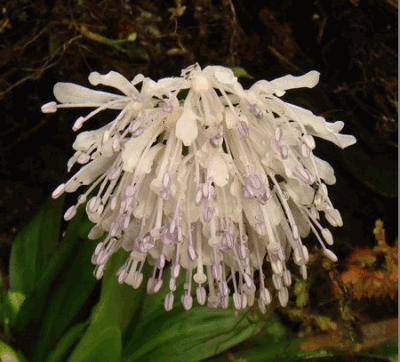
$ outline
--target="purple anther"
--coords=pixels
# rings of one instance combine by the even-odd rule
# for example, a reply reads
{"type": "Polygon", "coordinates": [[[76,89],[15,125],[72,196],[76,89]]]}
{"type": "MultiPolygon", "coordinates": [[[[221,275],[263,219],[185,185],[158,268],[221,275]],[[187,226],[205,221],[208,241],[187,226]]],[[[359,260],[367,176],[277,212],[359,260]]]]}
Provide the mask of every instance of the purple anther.
{"type": "Polygon", "coordinates": [[[242,260],[246,259],[247,255],[248,255],[248,251],[247,247],[243,244],[241,244],[238,249],[238,254],[240,259],[242,260]]]}
{"type": "Polygon", "coordinates": [[[177,235],[176,228],[173,233],[170,232],[170,228],[167,226],[163,226],[161,229],[161,240],[165,246],[168,246],[176,242],[177,238],[177,235]]]}
{"type": "Polygon", "coordinates": [[[151,234],[149,233],[147,233],[140,244],[141,245],[140,250],[141,252],[146,253],[150,251],[155,245],[155,240],[151,234]]]}
{"type": "Polygon", "coordinates": [[[233,292],[233,298],[234,308],[238,310],[242,309],[241,308],[242,303],[241,302],[241,297],[239,293],[235,292],[234,294],[233,292]]]}
{"type": "Polygon", "coordinates": [[[232,234],[230,233],[226,233],[225,236],[225,244],[227,248],[232,249],[233,249],[234,245],[234,242],[235,240],[232,234]]]}
{"type": "Polygon", "coordinates": [[[188,252],[189,258],[193,261],[195,261],[197,256],[196,255],[195,251],[192,245],[189,245],[188,248],[188,252]]]}
{"type": "Polygon", "coordinates": [[[249,198],[250,198],[254,197],[255,193],[253,189],[248,182],[242,185],[242,186],[244,197],[249,198]]]}
{"type": "Polygon", "coordinates": [[[264,205],[267,203],[271,196],[270,192],[268,188],[264,186],[262,190],[261,189],[259,193],[257,193],[257,200],[260,204],[264,205]]]}
{"type": "Polygon", "coordinates": [[[128,275],[127,264],[125,264],[118,270],[117,274],[118,278],[118,283],[120,284],[124,283],[128,275]]]}
{"type": "Polygon", "coordinates": [[[237,127],[240,134],[244,137],[248,137],[249,135],[249,129],[247,123],[241,120],[240,119],[237,123],[237,127]]]}
{"type": "Polygon", "coordinates": [[[280,290],[283,286],[282,279],[279,275],[275,274],[273,274],[272,277],[273,283],[276,290],[280,290]]]}
{"type": "Polygon", "coordinates": [[[211,206],[205,206],[204,208],[203,206],[202,212],[203,218],[205,222],[209,222],[213,219],[215,211],[213,207],[211,206]]]}
{"type": "Polygon", "coordinates": [[[245,273],[243,273],[243,277],[246,284],[250,289],[253,289],[254,287],[254,283],[252,278],[249,274],[245,273]]]}
{"type": "Polygon", "coordinates": [[[212,147],[217,148],[221,146],[223,141],[223,138],[221,134],[219,133],[212,137],[211,137],[209,141],[212,147]]]}
{"type": "Polygon", "coordinates": [[[174,292],[176,289],[176,279],[172,277],[171,276],[169,283],[169,287],[170,291],[174,292]]]}
{"type": "Polygon", "coordinates": [[[288,148],[284,145],[282,145],[279,150],[280,150],[280,154],[282,159],[285,160],[288,158],[288,148]]]}
{"type": "Polygon", "coordinates": [[[163,282],[163,280],[161,279],[157,280],[156,280],[152,290],[152,293],[156,294],[161,289],[163,282]]]}
{"type": "Polygon", "coordinates": [[[193,299],[191,295],[187,293],[181,296],[181,298],[182,304],[185,310],[190,310],[192,307],[193,303],[193,299]]]}
{"type": "Polygon", "coordinates": [[[259,117],[261,114],[261,112],[259,108],[256,104],[251,104],[251,102],[248,106],[249,112],[253,114],[254,116],[259,117]]]}
{"type": "Polygon", "coordinates": [[[176,279],[177,278],[178,278],[180,270],[180,265],[178,264],[174,264],[176,265],[173,265],[171,269],[171,273],[172,277],[176,279]]]}
{"type": "Polygon", "coordinates": [[[130,222],[131,219],[129,215],[125,217],[122,223],[122,229],[124,230],[128,229],[130,222]]]}
{"type": "Polygon", "coordinates": [[[291,285],[292,281],[291,276],[291,272],[289,270],[285,270],[283,273],[283,280],[286,287],[287,285],[287,287],[291,285]]]}
{"type": "Polygon", "coordinates": [[[143,280],[143,273],[136,271],[133,278],[133,283],[132,285],[134,289],[138,289],[140,286],[143,280]]]}
{"type": "Polygon", "coordinates": [[[251,174],[248,178],[249,183],[252,188],[258,190],[262,185],[262,181],[259,175],[255,174],[251,174]]]}
{"type": "Polygon", "coordinates": [[[157,266],[159,269],[163,269],[165,266],[165,256],[162,252],[157,262],[157,266]]]}
{"type": "Polygon", "coordinates": [[[105,265],[103,264],[101,265],[97,265],[94,270],[93,274],[96,279],[99,280],[102,278],[104,271],[105,265]]]}
{"type": "Polygon", "coordinates": [[[278,255],[279,259],[283,262],[285,262],[286,258],[285,251],[283,247],[279,247],[278,250],[278,255]]]}
{"type": "Polygon", "coordinates": [[[200,286],[196,288],[196,294],[197,300],[200,305],[204,305],[206,300],[206,291],[204,287],[200,287],[200,286]]]}
{"type": "Polygon", "coordinates": [[[203,193],[201,188],[200,187],[197,191],[196,195],[195,200],[196,205],[199,205],[202,200],[203,196],[203,193]]]}
{"type": "Polygon", "coordinates": [[[262,299],[265,304],[270,304],[272,300],[271,294],[270,293],[268,289],[264,288],[263,287],[260,291],[260,299],[262,299]]]}
{"type": "Polygon", "coordinates": [[[79,164],[83,164],[87,163],[90,159],[90,155],[87,153],[82,153],[78,156],[77,161],[79,164]]]}
{"type": "Polygon", "coordinates": [[[171,292],[169,292],[166,296],[164,300],[164,307],[166,311],[168,311],[172,310],[174,301],[174,294],[171,292]]]}

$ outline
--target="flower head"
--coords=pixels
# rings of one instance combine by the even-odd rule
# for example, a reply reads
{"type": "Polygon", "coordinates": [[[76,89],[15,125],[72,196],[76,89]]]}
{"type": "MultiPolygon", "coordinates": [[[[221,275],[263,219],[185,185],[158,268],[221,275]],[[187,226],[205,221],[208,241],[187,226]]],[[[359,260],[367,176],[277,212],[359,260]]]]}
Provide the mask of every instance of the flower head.
{"type": "Polygon", "coordinates": [[[245,91],[231,70],[221,66],[208,66],[202,70],[197,63],[183,70],[180,77],[165,78],[156,82],[139,74],[131,82],[112,70],[105,76],[93,71],[89,77],[90,84],[116,88],[121,94],[93,90],[70,83],[56,83],[54,94],[59,103],[51,102],[42,107],[42,112],[53,112],[65,107],[85,107],[95,109],[76,120],[73,129],[78,131],[85,122],[102,110],[109,109],[118,111],[115,119],[98,130],[81,132],[72,146],[76,151],[68,163],[69,170],[77,163],[82,165],[78,172],[53,192],[55,198],[66,192],[73,192],[83,185],[86,189],[64,215],[67,221],[74,216],[79,205],[85,204],[89,219],[95,224],[88,237],[94,239],[105,237],[98,244],[92,257],[95,278],[101,278],[111,256],[121,247],[130,253],[117,274],[118,281],[139,288],[143,279],[143,267],[147,261],[153,268],[153,273],[147,282],[147,293],[157,293],[164,281],[163,275],[166,264],[170,265],[169,291],[164,300],[165,310],[173,307],[177,277],[184,272],[186,279],[181,300],[185,309],[191,309],[194,294],[199,304],[208,303],[209,307],[227,308],[230,294],[237,310],[253,305],[256,299],[262,312],[272,299],[265,276],[270,275],[282,306],[287,305],[291,274],[286,265],[291,257],[303,276],[307,277],[308,250],[301,240],[312,232],[320,244],[326,257],[336,262],[336,255],[325,246],[333,244],[332,234],[320,222],[320,212],[332,226],[342,226],[341,216],[329,199],[326,184],[336,183],[332,166],[313,154],[315,136],[328,140],[343,148],[356,142],[353,136],[339,134],[344,122],[329,123],[307,110],[282,101],[280,97],[289,89],[316,86],[320,73],[313,71],[298,77],[288,75],[272,81],[261,80],[245,91]],[[260,277],[254,282],[255,271],[260,277]]]}

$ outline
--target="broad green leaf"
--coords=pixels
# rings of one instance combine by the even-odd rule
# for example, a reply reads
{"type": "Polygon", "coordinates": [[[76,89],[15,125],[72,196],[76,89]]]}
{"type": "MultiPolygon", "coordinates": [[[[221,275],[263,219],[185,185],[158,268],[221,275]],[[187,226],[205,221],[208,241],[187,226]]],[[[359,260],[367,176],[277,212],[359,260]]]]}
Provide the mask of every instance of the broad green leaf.
{"type": "Polygon", "coordinates": [[[67,358],[75,344],[81,339],[85,332],[90,322],[86,321],[87,322],[77,324],[65,333],[62,338],[57,344],[55,348],[47,360],[47,362],[64,362],[67,358]]]}
{"type": "Polygon", "coordinates": [[[170,312],[167,312],[141,324],[130,338],[128,345],[124,348],[122,362],[135,361],[198,361],[219,353],[233,346],[254,335],[259,325],[248,320],[245,312],[237,316],[233,312],[232,307],[226,310],[210,309],[204,306],[197,306],[186,312],[182,307],[177,307],[170,312]]]}
{"type": "Polygon", "coordinates": [[[116,328],[123,333],[129,324],[134,323],[136,313],[138,308],[142,302],[144,291],[143,287],[137,290],[125,284],[121,285],[117,282],[116,272],[123,264],[127,257],[127,253],[121,249],[110,260],[103,278],[101,296],[99,302],[93,310],[90,320],[90,325],[84,336],[78,345],[74,350],[69,360],[70,362],[81,361],[87,361],[79,356],[85,355],[85,351],[94,349],[98,342],[98,339],[103,330],[110,328],[116,328]]]}
{"type": "MultiPolygon", "coordinates": [[[[142,303],[142,307],[139,318],[139,322],[135,321],[127,329],[123,337],[123,348],[122,362],[145,361],[197,361],[215,355],[252,336],[260,325],[258,322],[250,322],[247,316],[248,310],[235,314],[231,304],[227,310],[219,309],[210,309],[206,306],[195,305],[190,311],[185,311],[178,298],[172,311],[168,312],[164,310],[163,300],[168,290],[169,272],[164,277],[164,284],[160,291],[154,296],[146,295],[142,303]]],[[[177,288],[176,296],[181,294],[185,277],[181,275],[177,288]]]]}
{"type": "Polygon", "coordinates": [[[21,230],[13,242],[10,260],[10,285],[12,289],[21,291],[25,294],[31,292],[34,288],[56,247],[59,237],[60,228],[62,217],[62,212],[63,198],[56,200],[48,200],[29,224],[21,230]]]}
{"type": "Polygon", "coordinates": [[[119,362],[121,358],[122,343],[121,342],[121,333],[118,327],[113,326],[99,331],[99,334],[94,338],[90,344],[90,348],[80,349],[78,354],[74,353],[68,361],[75,362],[119,362]]]}
{"type": "Polygon", "coordinates": [[[69,224],[64,239],[51,258],[36,285],[32,293],[28,295],[22,306],[17,318],[14,331],[16,336],[22,344],[24,352],[32,362],[38,361],[42,362],[79,312],[96,285],[96,279],[92,276],[93,266],[90,262],[91,256],[96,244],[84,238],[92,225],[87,220],[82,209],[69,224]]]}

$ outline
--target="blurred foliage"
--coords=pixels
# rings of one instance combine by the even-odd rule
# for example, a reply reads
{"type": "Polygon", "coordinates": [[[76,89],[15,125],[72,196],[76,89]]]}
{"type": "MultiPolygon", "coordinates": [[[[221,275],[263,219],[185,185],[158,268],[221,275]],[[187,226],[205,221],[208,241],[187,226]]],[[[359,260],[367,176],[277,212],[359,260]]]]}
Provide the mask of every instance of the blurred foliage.
{"type": "Polygon", "coordinates": [[[313,360],[318,361],[339,360],[397,361],[397,162],[398,140],[397,2],[390,0],[279,1],[255,2],[240,0],[151,0],[68,0],[4,0],[0,6],[0,107],[2,114],[0,133],[0,209],[3,216],[0,221],[0,358],[11,361],[118,361],[175,360],[178,355],[184,360],[239,361],[313,360]],[[230,65],[246,87],[258,79],[269,79],[289,73],[300,73],[315,69],[321,72],[321,81],[315,90],[288,94],[287,99],[315,110],[329,120],[340,119],[346,122],[346,132],[356,135],[358,143],[342,153],[323,142],[318,142],[317,155],[331,162],[337,172],[337,184],[329,188],[333,203],[341,210],[345,226],[335,231],[336,249],[341,261],[335,266],[313,253],[309,268],[310,279],[304,281],[294,274],[294,284],[288,308],[280,309],[274,304],[264,317],[255,308],[237,317],[231,310],[216,312],[198,307],[187,313],[179,306],[170,313],[163,312],[161,296],[149,297],[139,290],[117,285],[112,272],[106,274],[101,286],[94,280],[89,259],[95,245],[85,239],[90,225],[80,213],[66,229],[61,219],[63,202],[49,202],[40,208],[49,192],[64,179],[64,166],[71,152],[73,111],[57,120],[40,113],[40,105],[52,98],[52,85],[59,80],[85,84],[89,72],[116,70],[130,79],[139,72],[155,78],[170,76],[196,61],[202,64],[230,65]]]}

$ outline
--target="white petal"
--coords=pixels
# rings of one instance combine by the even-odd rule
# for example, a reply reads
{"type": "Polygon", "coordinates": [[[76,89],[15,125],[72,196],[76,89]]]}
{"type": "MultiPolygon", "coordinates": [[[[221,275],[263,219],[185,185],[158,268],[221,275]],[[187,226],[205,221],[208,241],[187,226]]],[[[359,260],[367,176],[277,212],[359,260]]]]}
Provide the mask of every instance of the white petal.
{"type": "Polygon", "coordinates": [[[113,87],[119,90],[123,93],[129,96],[135,94],[139,93],[137,89],[121,74],[114,71],[111,71],[105,75],[102,75],[97,72],[90,73],[89,77],[89,81],[92,85],[96,86],[100,84],[113,87]]]}
{"type": "Polygon", "coordinates": [[[236,127],[237,121],[237,120],[235,116],[230,109],[226,109],[225,114],[225,119],[226,125],[228,129],[232,129],[232,128],[236,127]]]}
{"type": "Polygon", "coordinates": [[[224,155],[218,154],[216,154],[212,156],[208,171],[211,178],[216,184],[218,186],[222,187],[226,185],[228,181],[229,177],[228,168],[223,156],[224,155]]]}
{"type": "Polygon", "coordinates": [[[312,112],[300,107],[290,104],[286,104],[290,113],[300,121],[304,126],[311,127],[311,133],[316,136],[325,139],[334,143],[341,148],[345,148],[355,143],[356,143],[356,138],[351,135],[344,135],[337,133],[341,130],[343,126],[343,122],[339,121],[332,123],[328,123],[323,117],[315,116],[312,112]]]}
{"type": "Polygon", "coordinates": [[[304,88],[302,87],[310,88],[314,87],[318,82],[320,73],[316,71],[312,71],[300,76],[287,75],[270,81],[270,84],[279,89],[284,90],[292,89],[297,88],[304,88]]]}
{"type": "Polygon", "coordinates": [[[184,111],[180,117],[177,121],[176,126],[176,137],[182,141],[185,146],[190,146],[196,138],[198,134],[197,121],[197,117],[191,109],[190,107],[184,107],[184,111]]]}
{"type": "Polygon", "coordinates": [[[83,185],[87,185],[94,181],[98,176],[105,172],[112,164],[115,158],[108,158],[102,157],[94,160],[80,169],[78,173],[73,176],[65,185],[65,192],[74,192],[79,186],[83,185]]]}
{"type": "Polygon", "coordinates": [[[220,83],[227,85],[233,85],[236,81],[237,83],[237,77],[236,77],[231,69],[221,66],[208,66],[203,70],[202,74],[207,77],[211,77],[214,78],[220,83]]]}
{"type": "Polygon", "coordinates": [[[250,93],[254,93],[257,97],[258,94],[275,94],[279,97],[283,96],[286,92],[282,90],[273,85],[272,83],[266,80],[260,80],[252,85],[249,90],[250,93]]]}
{"type": "Polygon", "coordinates": [[[314,197],[314,191],[310,186],[299,180],[295,178],[290,178],[287,182],[286,190],[291,198],[294,202],[300,205],[310,205],[314,197]]]}
{"type": "Polygon", "coordinates": [[[161,143],[159,143],[150,148],[148,152],[147,151],[146,156],[141,165],[141,172],[147,174],[151,172],[151,168],[154,160],[162,148],[166,147],[161,143]]]}
{"type": "Polygon", "coordinates": [[[296,224],[300,237],[303,238],[307,237],[309,234],[311,229],[309,223],[308,217],[306,217],[299,207],[298,206],[293,200],[289,199],[288,202],[291,212],[296,224]]]}
{"type": "MultiPolygon", "coordinates": [[[[127,98],[123,96],[100,91],[93,90],[82,86],[71,83],[64,83],[60,82],[55,84],[53,91],[56,99],[61,103],[91,103],[95,104],[102,103],[107,103],[118,99],[123,100],[127,98]]],[[[109,108],[121,109],[120,106],[115,105],[109,108]]]]}
{"type": "Polygon", "coordinates": [[[268,200],[267,202],[268,212],[273,225],[279,225],[281,222],[285,217],[281,207],[277,202],[275,195],[274,197],[268,200]]]}
{"type": "Polygon", "coordinates": [[[334,173],[334,169],[331,167],[329,163],[317,157],[317,156],[313,155],[313,158],[315,161],[319,176],[324,180],[326,184],[331,185],[336,183],[336,179],[334,173]]]}
{"type": "Polygon", "coordinates": [[[147,128],[141,135],[135,138],[131,138],[123,147],[123,150],[121,154],[123,163],[122,167],[124,171],[131,172],[136,168],[142,154],[144,150],[154,136],[154,130],[155,126],[158,127],[157,123],[151,127],[147,128]]]}
{"type": "Polygon", "coordinates": [[[93,131],[89,131],[81,132],[76,138],[74,142],[72,147],[76,150],[80,150],[84,151],[88,150],[91,146],[100,141],[106,129],[109,128],[109,125],[105,125],[99,129],[93,131]]]}

